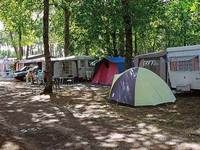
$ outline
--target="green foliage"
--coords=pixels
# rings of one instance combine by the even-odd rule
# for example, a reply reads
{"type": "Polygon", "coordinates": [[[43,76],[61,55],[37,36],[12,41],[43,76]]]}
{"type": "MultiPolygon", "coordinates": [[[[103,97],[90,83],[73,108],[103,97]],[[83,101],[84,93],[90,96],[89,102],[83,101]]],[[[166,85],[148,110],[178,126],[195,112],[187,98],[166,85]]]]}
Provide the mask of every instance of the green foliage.
{"type": "Polygon", "coordinates": [[[29,45],[33,45],[36,40],[38,33],[41,33],[41,30],[38,30],[38,20],[36,17],[34,20],[33,16],[37,13],[36,10],[35,6],[40,4],[35,2],[37,1],[25,0],[5,0],[0,3],[0,9],[1,7],[0,14],[0,20],[3,22],[5,29],[6,36],[3,37],[7,39],[8,40],[5,40],[7,44],[9,44],[15,47],[17,54],[18,52],[17,56],[19,56],[19,51],[20,47],[23,47],[29,45]]]}
{"type": "Polygon", "coordinates": [[[145,30],[141,33],[142,30],[139,30],[140,34],[139,35],[140,40],[138,41],[139,47],[141,47],[140,51],[147,50],[144,52],[148,52],[160,50],[164,50],[168,47],[180,46],[189,45],[199,44],[200,43],[199,36],[199,12],[197,0],[187,1],[189,0],[176,1],[178,0],[171,0],[167,3],[164,3],[159,6],[158,9],[157,13],[155,15],[151,16],[151,22],[147,24],[145,30]]]}
{"type": "MultiPolygon", "coordinates": [[[[76,54],[87,54],[98,57],[108,55],[113,55],[116,50],[120,53],[123,53],[124,45],[124,35],[123,10],[122,5],[120,0],[57,0],[50,0],[50,44],[54,46],[55,53],[62,53],[64,46],[64,14],[63,9],[68,9],[70,12],[70,43],[69,47],[71,55],[76,54]]],[[[132,20],[133,34],[133,42],[135,53],[136,54],[165,50],[168,47],[199,44],[200,42],[200,13],[199,0],[171,0],[166,2],[159,0],[129,0],[130,4],[129,12],[132,20]]],[[[19,48],[19,29],[21,29],[22,35],[22,39],[21,43],[23,47],[29,45],[34,45],[38,43],[42,43],[42,12],[43,8],[42,1],[38,0],[0,0],[0,21],[4,22],[5,30],[3,36],[4,37],[3,42],[19,48]],[[11,32],[14,37],[12,41],[9,35],[11,32]]]]}
{"type": "Polygon", "coordinates": [[[9,50],[4,50],[6,51],[0,51],[0,58],[7,57],[5,56],[10,57],[16,57],[16,54],[13,52],[9,50]]]}

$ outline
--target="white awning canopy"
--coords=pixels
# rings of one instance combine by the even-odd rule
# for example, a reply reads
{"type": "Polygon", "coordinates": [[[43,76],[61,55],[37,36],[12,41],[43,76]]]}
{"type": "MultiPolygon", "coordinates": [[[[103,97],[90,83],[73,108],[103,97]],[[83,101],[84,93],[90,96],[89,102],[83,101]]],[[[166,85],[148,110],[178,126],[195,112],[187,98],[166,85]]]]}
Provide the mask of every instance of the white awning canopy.
{"type": "Polygon", "coordinates": [[[63,61],[76,60],[87,60],[85,59],[90,60],[92,60],[92,57],[88,56],[71,56],[67,57],[53,58],[50,60],[55,61],[63,61]]]}
{"type": "Polygon", "coordinates": [[[19,61],[19,63],[31,63],[44,62],[45,60],[45,58],[43,57],[41,58],[31,59],[27,59],[19,61]]]}
{"type": "Polygon", "coordinates": [[[187,61],[191,60],[196,57],[199,57],[197,56],[186,56],[182,57],[171,57],[170,56],[169,61],[173,61],[171,62],[176,61],[187,61]]]}
{"type": "MultiPolygon", "coordinates": [[[[92,60],[93,58],[89,56],[68,56],[70,57],[65,57],[55,58],[51,58],[51,61],[55,61],[53,62],[58,61],[65,61],[80,60],[92,60]]],[[[45,60],[45,58],[43,57],[39,58],[33,59],[25,59],[18,62],[20,63],[31,63],[44,62],[45,60]]]]}

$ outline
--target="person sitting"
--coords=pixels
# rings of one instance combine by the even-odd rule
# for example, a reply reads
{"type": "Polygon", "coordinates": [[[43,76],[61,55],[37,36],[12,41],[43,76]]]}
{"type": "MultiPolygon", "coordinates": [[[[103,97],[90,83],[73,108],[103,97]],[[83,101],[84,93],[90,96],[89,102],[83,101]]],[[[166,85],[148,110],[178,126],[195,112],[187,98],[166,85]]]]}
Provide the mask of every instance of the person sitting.
{"type": "Polygon", "coordinates": [[[31,82],[31,84],[34,84],[34,74],[31,70],[29,71],[28,72],[26,76],[26,83],[31,82]]]}
{"type": "Polygon", "coordinates": [[[44,76],[43,78],[44,75],[42,70],[38,70],[37,73],[36,78],[37,84],[41,85],[44,84],[44,76]]]}

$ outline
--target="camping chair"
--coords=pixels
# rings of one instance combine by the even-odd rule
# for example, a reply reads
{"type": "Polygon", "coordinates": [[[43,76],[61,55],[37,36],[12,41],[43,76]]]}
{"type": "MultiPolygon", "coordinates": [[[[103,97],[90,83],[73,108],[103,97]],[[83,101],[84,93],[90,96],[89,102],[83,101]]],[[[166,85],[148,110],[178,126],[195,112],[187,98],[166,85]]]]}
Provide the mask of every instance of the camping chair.
{"type": "Polygon", "coordinates": [[[42,70],[38,70],[37,77],[36,75],[37,84],[42,85],[44,84],[44,74],[42,70]]]}
{"type": "Polygon", "coordinates": [[[60,78],[56,77],[53,77],[53,85],[55,88],[57,92],[57,89],[61,89],[60,86],[60,78]]]}
{"type": "Polygon", "coordinates": [[[74,84],[74,76],[72,75],[68,75],[67,78],[66,83],[69,84],[74,84]]]}

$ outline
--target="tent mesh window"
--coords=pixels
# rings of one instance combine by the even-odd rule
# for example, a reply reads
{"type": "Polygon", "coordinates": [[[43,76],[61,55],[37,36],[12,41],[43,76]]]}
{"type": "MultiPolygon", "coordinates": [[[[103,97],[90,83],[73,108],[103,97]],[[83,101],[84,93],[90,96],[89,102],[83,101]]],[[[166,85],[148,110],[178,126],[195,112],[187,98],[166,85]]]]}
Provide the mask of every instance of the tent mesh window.
{"type": "Polygon", "coordinates": [[[173,71],[199,71],[199,56],[194,56],[192,57],[172,57],[170,60],[170,70],[173,71]]]}
{"type": "Polygon", "coordinates": [[[81,67],[85,67],[85,60],[81,60],[80,63],[80,65],[81,67]]]}
{"type": "Polygon", "coordinates": [[[141,66],[150,70],[158,75],[160,75],[160,58],[154,58],[150,59],[143,59],[143,61],[139,63],[143,63],[139,65],[141,65],[141,66]]]}
{"type": "Polygon", "coordinates": [[[63,72],[66,74],[72,74],[72,65],[70,61],[65,61],[67,62],[63,62],[63,72]]]}

